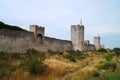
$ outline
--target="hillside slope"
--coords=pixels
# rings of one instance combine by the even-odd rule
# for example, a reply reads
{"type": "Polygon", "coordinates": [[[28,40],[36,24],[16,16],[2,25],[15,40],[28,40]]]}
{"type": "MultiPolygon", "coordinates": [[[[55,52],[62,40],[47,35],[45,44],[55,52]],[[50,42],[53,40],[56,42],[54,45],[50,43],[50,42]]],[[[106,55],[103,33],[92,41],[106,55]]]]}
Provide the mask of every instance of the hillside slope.
{"type": "Polygon", "coordinates": [[[24,31],[25,30],[17,26],[9,25],[4,23],[0,21],[0,29],[4,29],[15,30],[20,30],[24,31]]]}

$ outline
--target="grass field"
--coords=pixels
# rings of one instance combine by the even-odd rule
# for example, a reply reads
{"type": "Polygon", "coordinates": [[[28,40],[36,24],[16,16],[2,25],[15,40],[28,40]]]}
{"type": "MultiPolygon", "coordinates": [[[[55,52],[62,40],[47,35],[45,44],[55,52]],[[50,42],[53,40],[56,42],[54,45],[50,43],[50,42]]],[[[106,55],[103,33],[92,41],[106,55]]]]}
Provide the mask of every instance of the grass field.
{"type": "MultiPolygon", "coordinates": [[[[29,57],[25,57],[26,53],[13,53],[1,52],[0,55],[4,57],[0,57],[0,80],[120,80],[120,67],[119,56],[117,56],[112,52],[107,53],[101,52],[90,52],[92,51],[86,52],[71,52],[73,53],[67,52],[60,53],[58,52],[51,52],[47,51],[49,52],[44,52],[45,58],[42,60],[43,57],[41,59],[37,53],[37,55],[33,52],[35,54],[31,54],[28,56],[33,55],[35,55],[28,58],[29,57]],[[30,68],[28,67],[36,61],[34,60],[39,60],[40,58],[44,64],[46,65],[45,69],[39,73],[35,73],[35,71],[39,70],[39,67],[33,65],[39,64],[39,62],[35,63],[37,64],[32,65],[32,69],[30,66],[30,68]],[[27,61],[28,59],[28,62],[23,65],[22,63],[25,62],[25,60],[27,61]],[[26,66],[25,65],[29,63],[31,64],[26,66]],[[21,65],[21,63],[22,64],[22,68],[21,65]],[[32,71],[32,72],[30,71],[31,69],[32,71]],[[74,53],[76,54],[73,54],[74,53]],[[80,56],[82,57],[79,57],[80,56]],[[34,73],[36,74],[33,74],[34,73]]],[[[41,67],[41,68],[40,70],[45,67],[42,64],[40,66],[41,67]],[[41,66],[42,65],[44,67],[42,67],[41,66]]],[[[44,55],[40,55],[41,56],[42,56],[44,55]]]]}

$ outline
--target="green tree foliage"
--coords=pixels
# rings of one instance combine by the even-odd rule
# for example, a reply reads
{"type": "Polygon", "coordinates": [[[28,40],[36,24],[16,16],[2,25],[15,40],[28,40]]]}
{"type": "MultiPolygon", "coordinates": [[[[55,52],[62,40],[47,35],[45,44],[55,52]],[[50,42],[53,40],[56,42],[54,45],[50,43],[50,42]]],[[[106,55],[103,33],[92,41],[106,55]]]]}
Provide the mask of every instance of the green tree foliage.
{"type": "Polygon", "coordinates": [[[22,67],[26,70],[32,74],[36,75],[41,73],[46,69],[46,65],[42,62],[45,60],[45,54],[34,49],[29,49],[25,55],[23,62],[21,64],[22,67]]]}
{"type": "Polygon", "coordinates": [[[106,49],[102,48],[101,47],[98,51],[98,52],[102,52],[106,53],[108,51],[106,49]]]}
{"type": "Polygon", "coordinates": [[[17,26],[14,26],[6,24],[2,22],[0,22],[0,29],[5,29],[16,30],[20,30],[25,31],[23,29],[17,26]]]}
{"type": "Polygon", "coordinates": [[[120,54],[120,48],[114,48],[113,51],[115,52],[116,56],[119,56],[120,54]]]}

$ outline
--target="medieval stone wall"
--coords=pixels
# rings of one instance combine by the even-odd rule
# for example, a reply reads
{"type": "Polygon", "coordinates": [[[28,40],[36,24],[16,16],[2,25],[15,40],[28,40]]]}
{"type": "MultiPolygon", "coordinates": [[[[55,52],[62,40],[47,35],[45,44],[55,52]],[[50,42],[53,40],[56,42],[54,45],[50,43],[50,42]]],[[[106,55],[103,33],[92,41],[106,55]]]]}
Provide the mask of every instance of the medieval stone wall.
{"type": "Polygon", "coordinates": [[[92,44],[84,44],[84,51],[91,51],[95,50],[95,46],[92,44]]]}
{"type": "Polygon", "coordinates": [[[49,49],[53,51],[69,51],[73,50],[73,47],[71,41],[63,40],[53,38],[47,37],[46,36],[44,42],[45,40],[45,45],[46,45],[48,49],[47,50],[49,49]]]}
{"type": "Polygon", "coordinates": [[[0,30],[0,51],[4,51],[15,52],[24,52],[33,45],[34,40],[35,41],[33,33],[25,31],[16,31],[4,29],[2,30],[0,30]]]}
{"type": "Polygon", "coordinates": [[[45,51],[49,50],[56,51],[69,51],[73,50],[72,44],[71,41],[63,40],[61,40],[53,38],[48,37],[44,37],[44,41],[42,43],[40,40],[36,39],[33,32],[23,31],[16,31],[4,29],[3,29],[1,30],[0,31],[0,51],[16,52],[26,52],[28,49],[33,48],[34,48],[40,51],[45,51]]]}

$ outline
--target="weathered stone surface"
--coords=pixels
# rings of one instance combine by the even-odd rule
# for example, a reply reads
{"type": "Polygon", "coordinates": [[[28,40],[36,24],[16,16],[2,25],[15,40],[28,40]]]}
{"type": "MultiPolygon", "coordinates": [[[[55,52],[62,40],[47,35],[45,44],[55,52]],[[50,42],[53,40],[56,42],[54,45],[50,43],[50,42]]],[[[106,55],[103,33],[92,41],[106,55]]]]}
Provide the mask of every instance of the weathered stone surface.
{"type": "Polygon", "coordinates": [[[43,34],[45,34],[45,28],[37,25],[30,25],[30,31],[19,31],[4,29],[0,29],[0,51],[17,52],[25,52],[29,49],[31,48],[35,48],[36,50],[43,51],[51,50],[52,51],[61,51],[59,52],[66,51],[77,50],[82,51],[93,50],[98,49],[98,45],[100,45],[100,38],[95,38],[95,46],[94,44],[90,44],[88,40],[86,41],[84,41],[84,26],[82,25],[72,25],[71,28],[71,41],[66,40],[62,40],[54,38],[47,37],[43,34]]]}
{"type": "Polygon", "coordinates": [[[34,48],[40,51],[45,51],[49,50],[56,51],[61,51],[59,52],[64,51],[68,51],[73,50],[72,44],[71,41],[57,39],[53,38],[47,37],[44,36],[44,41],[42,41],[38,38],[35,36],[33,32],[23,31],[16,31],[4,29],[0,30],[0,51],[16,52],[24,52],[30,48],[34,48]]]}

